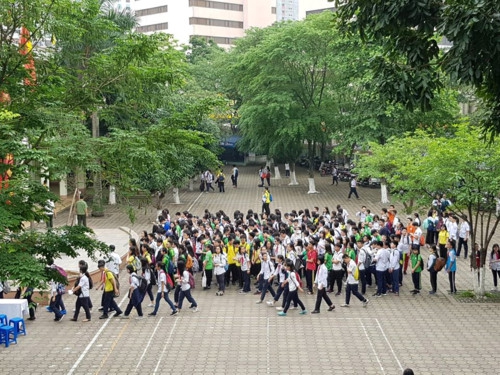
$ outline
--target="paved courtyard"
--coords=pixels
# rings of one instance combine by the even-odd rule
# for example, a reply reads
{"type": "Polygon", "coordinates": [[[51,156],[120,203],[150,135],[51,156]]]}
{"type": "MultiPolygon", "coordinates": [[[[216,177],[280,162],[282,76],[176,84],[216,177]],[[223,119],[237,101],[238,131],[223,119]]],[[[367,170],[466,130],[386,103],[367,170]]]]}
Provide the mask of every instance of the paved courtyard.
{"type": "MultiPolygon", "coordinates": [[[[254,295],[239,295],[233,286],[224,297],[215,297],[215,290],[203,291],[198,285],[193,294],[200,308],[199,313],[191,313],[188,309],[172,318],[164,301],[156,318],[98,320],[99,313],[94,309],[92,322],[70,322],[67,315],[60,324],[53,321],[53,315],[39,309],[36,322],[27,322],[28,335],[9,348],[0,347],[0,368],[2,374],[172,374],[401,374],[404,368],[411,367],[418,374],[498,374],[498,352],[500,328],[497,322],[500,304],[462,303],[447,295],[447,278],[443,270],[438,277],[438,294],[429,297],[426,292],[429,288],[428,274],[423,274],[423,295],[413,296],[409,293],[411,280],[407,275],[399,297],[372,298],[373,289],[368,289],[370,303],[366,309],[354,298],[350,308],[341,308],[345,295],[333,297],[336,309],[328,313],[324,304],[320,314],[303,316],[290,309],[288,317],[278,317],[274,308],[258,304],[254,295]]],[[[348,184],[341,182],[339,186],[331,186],[330,178],[316,176],[316,187],[320,194],[308,195],[306,170],[299,170],[297,186],[288,186],[286,178],[272,183],[271,191],[274,199],[270,209],[280,208],[283,213],[293,209],[342,205],[353,216],[362,204],[378,213],[381,206],[379,189],[359,188],[360,200],[347,200],[348,184]]],[[[206,209],[212,212],[222,209],[231,216],[234,210],[246,211],[249,207],[260,212],[261,190],[258,186],[257,167],[240,168],[241,175],[238,190],[227,186],[225,194],[182,191],[180,205],[166,204],[171,213],[187,209],[199,215],[206,209]]],[[[130,227],[136,232],[150,228],[157,210],[142,207],[134,224],[129,222],[125,213],[116,207],[108,208],[105,218],[90,218],[87,223],[103,236],[110,230],[123,226],[130,227]]],[[[458,290],[469,289],[473,278],[464,259],[460,259],[457,274],[458,290]]],[[[315,296],[300,295],[308,310],[313,310],[315,296]]],[[[69,315],[74,305],[74,298],[66,294],[65,301],[69,315]]],[[[56,225],[65,224],[68,212],[57,215],[56,225]]],[[[92,291],[94,305],[99,305],[100,292],[92,291]]],[[[127,284],[126,276],[121,272],[122,296],[127,284]]],[[[124,297],[117,299],[123,309],[127,303],[124,297]]],[[[491,288],[491,274],[487,273],[487,289],[491,288]]],[[[143,303],[145,313],[149,312],[147,303],[143,303]]]]}

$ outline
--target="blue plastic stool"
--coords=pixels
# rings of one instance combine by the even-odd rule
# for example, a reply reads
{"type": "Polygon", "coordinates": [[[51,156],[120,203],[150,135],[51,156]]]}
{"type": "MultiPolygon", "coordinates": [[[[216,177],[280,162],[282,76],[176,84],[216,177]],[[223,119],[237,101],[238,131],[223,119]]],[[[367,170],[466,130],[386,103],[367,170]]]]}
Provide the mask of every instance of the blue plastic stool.
{"type": "Polygon", "coordinates": [[[0,314],[0,325],[8,325],[7,315],[3,314],[0,314]]]}
{"type": "Polygon", "coordinates": [[[0,327],[0,344],[5,343],[5,347],[9,347],[10,343],[13,343],[17,344],[17,335],[13,327],[9,326],[4,326],[0,327]],[[12,339],[11,337],[12,334],[12,339]]]}
{"type": "Polygon", "coordinates": [[[11,319],[10,318],[9,324],[14,330],[16,337],[22,334],[26,335],[26,329],[25,322],[23,318],[16,317],[11,319]]]}

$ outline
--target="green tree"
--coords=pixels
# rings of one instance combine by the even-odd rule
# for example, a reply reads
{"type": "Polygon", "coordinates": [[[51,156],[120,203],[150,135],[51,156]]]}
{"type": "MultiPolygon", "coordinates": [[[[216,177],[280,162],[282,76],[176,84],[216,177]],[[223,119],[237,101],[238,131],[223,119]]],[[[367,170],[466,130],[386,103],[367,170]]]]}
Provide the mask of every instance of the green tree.
{"type": "Polygon", "coordinates": [[[348,30],[358,33],[364,40],[380,42],[384,50],[373,62],[377,85],[380,93],[393,102],[401,103],[411,110],[417,107],[424,111],[431,109],[432,100],[437,92],[444,87],[445,73],[453,80],[465,85],[472,85],[476,90],[476,94],[482,101],[486,112],[482,122],[483,130],[493,136],[500,132],[500,71],[498,62],[500,58],[500,18],[493,16],[500,10],[498,1],[494,0],[468,1],[470,2],[425,0],[419,1],[394,1],[390,0],[380,1],[360,0],[348,1],[328,0],[336,2],[341,19],[348,30]],[[452,44],[444,50],[440,50],[438,43],[444,35],[452,44]]]}
{"type": "MultiPolygon", "coordinates": [[[[423,208],[430,208],[430,204],[436,193],[445,193],[452,201],[451,212],[462,218],[466,215],[470,224],[471,244],[478,243],[483,252],[487,250],[500,222],[500,213],[497,203],[500,197],[500,148],[496,141],[486,147],[482,141],[480,130],[464,122],[448,129],[447,135],[438,135],[420,130],[413,135],[392,139],[384,145],[372,144],[371,155],[362,156],[356,169],[361,175],[370,175],[374,177],[385,178],[395,196],[406,203],[410,209],[423,208]]],[[[477,290],[480,295],[484,294],[484,263],[479,270],[483,275],[477,290]]],[[[475,255],[472,250],[470,256],[471,268],[475,268],[475,255]]],[[[474,274],[473,281],[478,279],[474,274]]]]}

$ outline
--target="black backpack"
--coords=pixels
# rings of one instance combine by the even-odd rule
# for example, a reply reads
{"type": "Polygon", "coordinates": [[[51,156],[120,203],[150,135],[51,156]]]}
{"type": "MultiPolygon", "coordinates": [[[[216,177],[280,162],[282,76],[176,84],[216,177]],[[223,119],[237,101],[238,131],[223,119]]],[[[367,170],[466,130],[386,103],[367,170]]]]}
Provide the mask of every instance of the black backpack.
{"type": "Polygon", "coordinates": [[[139,286],[138,288],[141,293],[141,294],[145,294],[148,286],[148,283],[146,279],[145,278],[138,275],[134,275],[139,281],[139,286]]]}

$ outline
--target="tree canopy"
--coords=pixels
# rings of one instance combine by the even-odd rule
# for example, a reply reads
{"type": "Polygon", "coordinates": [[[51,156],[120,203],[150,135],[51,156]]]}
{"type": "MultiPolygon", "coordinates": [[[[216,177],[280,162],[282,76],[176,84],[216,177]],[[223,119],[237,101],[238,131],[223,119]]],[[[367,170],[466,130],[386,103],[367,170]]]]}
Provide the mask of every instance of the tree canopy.
{"type": "Polygon", "coordinates": [[[359,34],[363,40],[378,42],[383,48],[383,52],[372,61],[376,79],[376,83],[380,93],[391,101],[401,103],[411,110],[418,108],[424,111],[432,109],[432,101],[438,91],[444,87],[447,77],[461,84],[471,85],[476,89],[475,94],[482,100],[485,110],[481,125],[486,133],[494,136],[500,133],[500,20],[499,16],[500,6],[497,0],[463,1],[409,0],[386,0],[382,1],[360,0],[346,1],[328,0],[336,3],[345,30],[359,34]],[[443,36],[452,44],[438,48],[443,36]]]}

